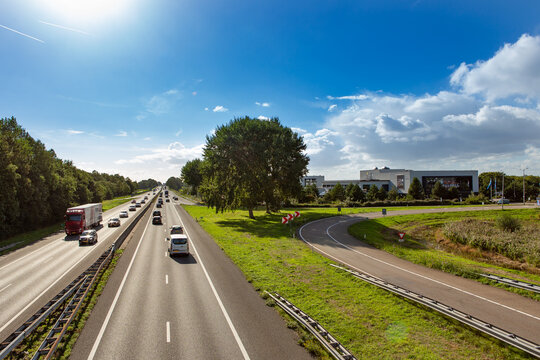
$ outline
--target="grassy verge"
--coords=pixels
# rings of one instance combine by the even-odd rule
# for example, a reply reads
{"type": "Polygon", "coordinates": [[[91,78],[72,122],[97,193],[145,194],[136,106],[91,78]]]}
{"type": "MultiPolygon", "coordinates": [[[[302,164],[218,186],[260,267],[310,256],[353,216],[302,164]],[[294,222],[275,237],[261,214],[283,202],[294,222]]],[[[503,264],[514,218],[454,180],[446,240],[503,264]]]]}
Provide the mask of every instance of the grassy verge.
{"type": "Polygon", "coordinates": [[[104,200],[102,203],[103,210],[104,212],[111,209],[115,207],[123,204],[132,200],[132,197],[127,196],[129,197],[122,197],[116,198],[109,200],[104,200]]]}
{"type": "MultiPolygon", "coordinates": [[[[488,273],[536,283],[540,282],[540,269],[521,263],[513,262],[500,255],[464,246],[457,246],[440,238],[440,229],[445,223],[470,218],[486,220],[493,220],[500,216],[500,211],[493,211],[426,214],[408,215],[374,219],[357,223],[349,227],[349,233],[359,239],[385,251],[412,262],[485,283],[512,291],[536,300],[540,301],[540,295],[532,292],[495,283],[478,275],[480,273],[488,273]],[[405,241],[401,243],[397,241],[399,231],[406,232],[405,241]]],[[[508,210],[504,212],[524,221],[537,221],[539,213],[537,209],[524,209],[522,210],[508,210]]]]}
{"type": "Polygon", "coordinates": [[[63,230],[63,223],[58,223],[47,227],[32,231],[20,234],[0,241],[0,248],[11,246],[0,251],[0,255],[4,255],[8,253],[33,243],[50,235],[63,230]]]}
{"type": "MultiPolygon", "coordinates": [[[[186,210],[212,235],[216,242],[244,273],[257,291],[277,291],[322,324],[347,348],[359,358],[374,359],[418,358],[425,359],[511,359],[529,358],[526,354],[509,347],[431,311],[402,299],[329,266],[333,262],[314,252],[302,242],[289,236],[289,228],[280,222],[282,214],[267,215],[262,211],[255,211],[256,220],[249,219],[246,212],[240,211],[233,213],[216,214],[212,209],[198,206],[185,206],[186,210]]],[[[303,209],[296,224],[322,217],[335,215],[336,209],[303,209]]],[[[374,208],[354,210],[372,212],[374,208]]]]}
{"type": "MultiPolygon", "coordinates": [[[[89,316],[115,267],[118,260],[122,253],[122,250],[118,250],[114,255],[109,265],[101,274],[98,280],[94,284],[87,297],[84,301],[75,318],[70,325],[59,345],[53,357],[56,359],[67,359],[70,355],[74,344],[81,332],[89,316]]],[[[60,306],[57,310],[50,315],[40,326],[15,349],[5,358],[9,360],[31,359],[34,354],[53,326],[63,310],[63,306],[60,306]]],[[[65,304],[70,300],[68,299],[65,304]]]]}

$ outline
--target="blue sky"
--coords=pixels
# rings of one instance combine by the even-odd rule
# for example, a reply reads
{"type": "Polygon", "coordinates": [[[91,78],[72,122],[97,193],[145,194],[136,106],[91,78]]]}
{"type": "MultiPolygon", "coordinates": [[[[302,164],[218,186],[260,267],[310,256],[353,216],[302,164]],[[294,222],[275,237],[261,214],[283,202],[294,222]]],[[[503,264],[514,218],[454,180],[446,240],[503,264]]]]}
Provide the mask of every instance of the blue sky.
{"type": "Polygon", "coordinates": [[[3,52],[0,62],[0,117],[15,116],[20,124],[61,158],[72,160],[80,168],[124,175],[139,180],[151,177],[164,181],[170,176],[178,176],[184,162],[200,156],[206,137],[216,127],[238,116],[279,117],[282,123],[303,135],[308,148],[310,174],[323,174],[328,179],[357,179],[361,169],[385,166],[394,168],[503,170],[510,174],[521,174],[520,169],[528,167],[527,173],[540,174],[540,1],[273,1],[83,0],[19,1],[5,0],[0,5],[0,42],[3,52]]]}

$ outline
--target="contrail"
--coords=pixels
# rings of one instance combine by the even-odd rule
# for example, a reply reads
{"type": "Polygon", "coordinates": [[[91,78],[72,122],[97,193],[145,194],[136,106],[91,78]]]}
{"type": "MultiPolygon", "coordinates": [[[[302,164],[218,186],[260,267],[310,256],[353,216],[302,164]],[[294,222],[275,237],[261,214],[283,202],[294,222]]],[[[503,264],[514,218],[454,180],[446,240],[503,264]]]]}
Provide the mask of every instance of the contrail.
{"type": "Polygon", "coordinates": [[[44,41],[26,34],[10,28],[6,26],[0,24],[0,27],[4,28],[8,30],[16,33],[34,40],[42,43],[46,43],[44,41]]]}
{"type": "Polygon", "coordinates": [[[67,27],[60,25],[47,22],[40,20],[39,21],[39,22],[50,26],[55,27],[62,29],[80,33],[87,35],[91,35],[90,34],[84,31],[78,29],[67,27]]]}

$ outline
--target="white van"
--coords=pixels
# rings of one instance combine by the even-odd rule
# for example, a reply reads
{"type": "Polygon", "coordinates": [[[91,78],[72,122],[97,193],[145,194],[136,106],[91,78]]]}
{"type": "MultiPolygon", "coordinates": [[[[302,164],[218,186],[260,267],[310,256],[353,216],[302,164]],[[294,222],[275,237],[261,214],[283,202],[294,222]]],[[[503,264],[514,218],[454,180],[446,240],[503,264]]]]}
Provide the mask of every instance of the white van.
{"type": "Polygon", "coordinates": [[[168,250],[171,257],[175,255],[183,254],[184,255],[189,255],[189,245],[188,238],[186,234],[172,234],[169,240],[170,240],[170,244],[168,250]]]}

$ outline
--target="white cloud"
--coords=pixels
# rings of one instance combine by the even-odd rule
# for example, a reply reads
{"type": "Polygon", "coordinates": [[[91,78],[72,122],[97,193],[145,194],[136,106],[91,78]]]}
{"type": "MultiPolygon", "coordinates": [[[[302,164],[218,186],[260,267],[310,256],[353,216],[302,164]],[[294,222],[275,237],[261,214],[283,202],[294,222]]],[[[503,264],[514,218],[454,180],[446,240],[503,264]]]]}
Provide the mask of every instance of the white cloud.
{"type": "Polygon", "coordinates": [[[192,94],[194,96],[198,95],[197,94],[197,91],[193,91],[192,94]]]}
{"type": "Polygon", "coordinates": [[[205,111],[209,111],[209,108],[207,107],[204,108],[205,111]]]}
{"type": "Polygon", "coordinates": [[[335,110],[336,110],[337,106],[338,105],[332,104],[334,105],[330,105],[328,109],[329,112],[331,112],[335,110]]]}
{"type": "Polygon", "coordinates": [[[69,134],[75,135],[82,134],[85,132],[83,131],[75,130],[69,129],[71,130],[67,130],[65,131],[69,134]]]}
{"type": "Polygon", "coordinates": [[[163,94],[168,95],[175,95],[179,93],[180,92],[176,89],[171,89],[167,91],[163,94]]]}
{"type": "Polygon", "coordinates": [[[145,164],[152,165],[152,167],[159,166],[159,164],[171,164],[176,165],[183,164],[188,161],[198,157],[201,157],[204,144],[202,144],[189,148],[178,142],[174,142],[169,144],[166,148],[160,148],[144,149],[144,154],[137,155],[130,159],[121,159],[114,162],[118,165],[131,164],[145,164]]]}
{"type": "Polygon", "coordinates": [[[178,130],[175,134],[176,137],[180,136],[180,135],[182,132],[181,128],[180,130],[178,130]]]}
{"type": "Polygon", "coordinates": [[[146,137],[142,139],[145,141],[151,141],[151,137],[146,137]]]}
{"type": "Polygon", "coordinates": [[[327,99],[332,100],[365,100],[369,98],[370,97],[364,94],[360,94],[358,95],[352,95],[336,97],[331,96],[327,96],[327,99]]]}
{"type": "Polygon", "coordinates": [[[257,118],[257,119],[262,120],[270,120],[270,118],[262,115],[259,115],[257,118]]]}
{"type": "Polygon", "coordinates": [[[256,105],[264,107],[270,107],[270,103],[266,102],[255,102],[256,105]]]}
{"type": "Polygon", "coordinates": [[[182,97],[180,92],[176,89],[171,89],[160,94],[153,96],[145,102],[145,108],[146,112],[155,115],[160,115],[164,114],[169,113],[173,105],[182,97]]]}
{"type": "Polygon", "coordinates": [[[126,131],[119,131],[119,133],[113,136],[122,137],[126,137],[128,136],[126,131]]]}
{"type": "Polygon", "coordinates": [[[380,166],[420,169],[470,168],[482,171],[497,169],[519,169],[519,164],[528,164],[539,158],[540,140],[540,38],[524,35],[514,44],[507,44],[490,59],[473,65],[461,64],[453,73],[449,81],[449,86],[454,86],[455,91],[441,91],[435,94],[413,95],[390,95],[379,92],[343,97],[326,97],[331,100],[357,100],[341,110],[335,109],[320,130],[313,132],[298,129],[298,133],[303,136],[310,156],[310,172],[327,172],[328,178],[358,178],[358,170],[380,166]],[[504,86],[508,78],[508,87],[504,86]]]}
{"type": "Polygon", "coordinates": [[[215,112],[226,112],[229,110],[223,106],[219,105],[217,107],[216,105],[212,111],[215,112]]]}
{"type": "Polygon", "coordinates": [[[524,33],[515,44],[506,44],[491,58],[486,61],[479,60],[474,65],[461,64],[452,74],[450,80],[452,85],[461,87],[462,91],[467,94],[479,94],[492,101],[518,95],[540,99],[540,36],[531,36],[524,33]]]}

